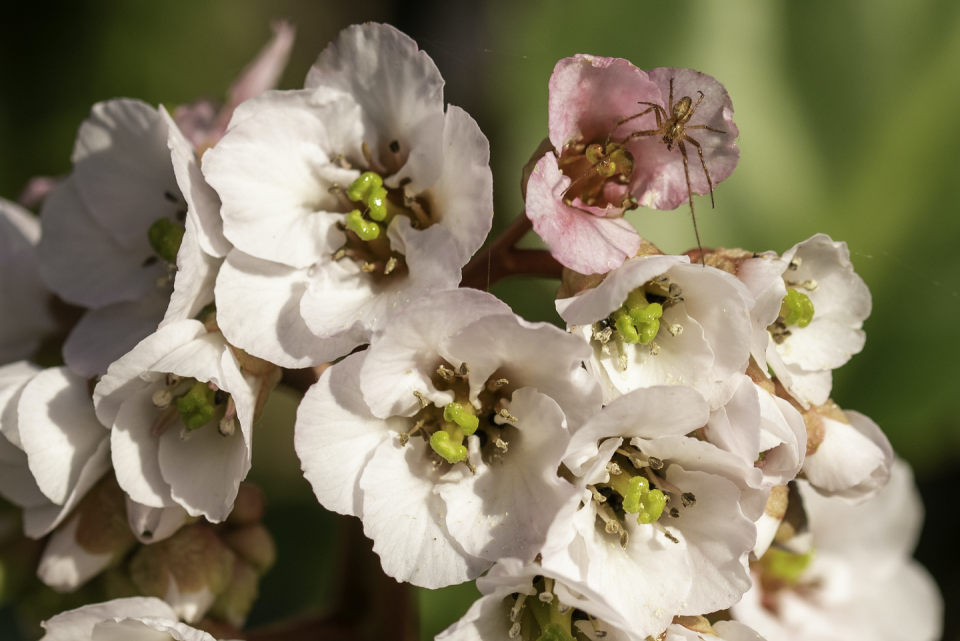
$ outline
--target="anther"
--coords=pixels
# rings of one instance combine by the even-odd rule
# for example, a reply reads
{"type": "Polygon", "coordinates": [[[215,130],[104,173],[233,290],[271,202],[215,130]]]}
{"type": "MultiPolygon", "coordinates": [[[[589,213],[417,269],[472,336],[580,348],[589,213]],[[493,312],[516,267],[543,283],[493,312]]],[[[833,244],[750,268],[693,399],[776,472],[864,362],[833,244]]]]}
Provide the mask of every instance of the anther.
{"type": "Polygon", "coordinates": [[[676,283],[670,283],[668,290],[668,294],[671,300],[676,301],[683,301],[682,294],[682,288],[676,283]]]}
{"type": "Polygon", "coordinates": [[[502,379],[492,380],[487,383],[487,389],[490,391],[495,391],[510,383],[507,378],[500,378],[502,379]]]}
{"type": "Polygon", "coordinates": [[[650,355],[652,356],[656,356],[659,354],[660,348],[658,344],[651,342],[648,346],[650,355]]]}
{"type": "Polygon", "coordinates": [[[499,449],[505,454],[508,450],[508,442],[503,441],[502,439],[498,438],[495,443],[495,446],[499,449]]]}
{"type": "Polygon", "coordinates": [[[169,407],[173,399],[171,392],[166,389],[162,389],[155,392],[152,397],[152,401],[155,407],[161,410],[163,410],[169,407]]]}
{"type": "Polygon", "coordinates": [[[617,363],[619,371],[626,371],[628,367],[628,359],[626,353],[620,353],[618,357],[618,363],[617,363]]]}
{"type": "Polygon", "coordinates": [[[694,494],[687,492],[682,494],[681,495],[681,501],[684,507],[691,507],[695,506],[697,502],[694,494]]]}
{"type": "Polygon", "coordinates": [[[391,257],[387,262],[384,269],[384,274],[389,275],[396,268],[398,260],[394,257],[391,257]]]}
{"type": "Polygon", "coordinates": [[[364,273],[371,273],[375,271],[375,264],[368,262],[364,262],[360,269],[364,273]]]}
{"type": "Polygon", "coordinates": [[[521,626],[520,622],[516,622],[512,624],[512,625],[508,633],[509,639],[514,639],[520,636],[521,632],[521,626]]]}
{"type": "Polygon", "coordinates": [[[516,622],[519,620],[524,604],[527,595],[521,592],[518,596],[516,601],[510,612],[510,621],[516,622]]]}
{"type": "Polygon", "coordinates": [[[599,341],[602,345],[606,345],[606,344],[610,339],[612,335],[613,331],[613,327],[607,327],[602,330],[594,333],[594,339],[599,341]]]}
{"type": "Polygon", "coordinates": [[[333,184],[332,186],[328,188],[328,193],[332,195],[338,195],[343,193],[343,189],[341,185],[337,184],[333,184]]]}
{"type": "Polygon", "coordinates": [[[613,475],[618,475],[622,473],[622,471],[620,467],[617,463],[613,462],[609,462],[606,466],[606,470],[613,475]]]}
{"type": "Polygon", "coordinates": [[[663,461],[660,459],[652,456],[647,458],[647,465],[654,470],[659,470],[663,468],[663,461]]]}
{"type": "Polygon", "coordinates": [[[680,512],[676,507],[672,508],[668,511],[668,515],[673,518],[679,518],[680,516],[680,512]]]}
{"type": "Polygon", "coordinates": [[[455,376],[454,371],[442,365],[440,365],[437,370],[437,374],[442,378],[447,381],[451,381],[455,376]]]}
{"type": "Polygon", "coordinates": [[[551,592],[543,592],[538,595],[539,600],[544,603],[552,603],[554,596],[551,592]]]}
{"type": "Polygon", "coordinates": [[[595,487],[591,485],[592,486],[588,486],[592,494],[594,500],[599,503],[603,503],[607,501],[607,498],[602,495],[595,487]]]}
{"type": "Polygon", "coordinates": [[[570,611],[572,608],[573,610],[572,606],[565,605],[561,603],[558,603],[557,610],[558,614],[563,615],[570,611]]]}
{"type": "Polygon", "coordinates": [[[515,416],[511,415],[507,409],[504,408],[499,410],[498,415],[506,421],[512,422],[516,422],[518,420],[515,416]]]}
{"type": "Polygon", "coordinates": [[[469,374],[470,369],[468,362],[462,362],[459,367],[459,376],[462,378],[466,378],[469,374]]]}
{"type": "Polygon", "coordinates": [[[801,267],[802,263],[802,257],[794,257],[789,264],[788,269],[792,271],[795,271],[801,267]]]}
{"type": "Polygon", "coordinates": [[[346,254],[346,250],[345,248],[341,248],[334,253],[332,257],[333,261],[338,261],[343,258],[346,254]]]}
{"type": "Polygon", "coordinates": [[[421,409],[423,409],[427,407],[429,403],[424,397],[420,391],[414,390],[413,393],[417,400],[421,409]]]}
{"type": "Polygon", "coordinates": [[[683,333],[683,327],[679,324],[666,324],[666,329],[671,335],[675,337],[683,333]]]}
{"type": "Polygon", "coordinates": [[[235,433],[235,421],[233,417],[224,416],[219,423],[219,431],[221,435],[226,437],[231,436],[235,433]]]}

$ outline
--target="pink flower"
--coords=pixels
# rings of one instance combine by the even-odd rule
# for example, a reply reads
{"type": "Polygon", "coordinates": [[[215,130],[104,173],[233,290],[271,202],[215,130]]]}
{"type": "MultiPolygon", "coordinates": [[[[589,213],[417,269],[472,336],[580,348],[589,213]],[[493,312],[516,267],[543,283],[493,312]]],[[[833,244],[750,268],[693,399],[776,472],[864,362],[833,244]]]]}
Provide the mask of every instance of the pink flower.
{"type": "Polygon", "coordinates": [[[640,245],[640,236],[622,217],[625,211],[642,205],[657,209],[674,209],[689,200],[689,193],[704,194],[731,174],[740,156],[734,141],[739,132],[732,120],[732,104],[723,86],[710,76],[688,69],[661,68],[646,73],[625,60],[579,55],[559,61],[550,80],[549,137],[556,151],[539,160],[527,186],[527,214],[559,263],[582,273],[605,273],[635,254],[640,245]],[[664,136],[668,123],[686,107],[692,114],[680,130],[664,136]],[[686,152],[689,178],[681,148],[686,152]]]}

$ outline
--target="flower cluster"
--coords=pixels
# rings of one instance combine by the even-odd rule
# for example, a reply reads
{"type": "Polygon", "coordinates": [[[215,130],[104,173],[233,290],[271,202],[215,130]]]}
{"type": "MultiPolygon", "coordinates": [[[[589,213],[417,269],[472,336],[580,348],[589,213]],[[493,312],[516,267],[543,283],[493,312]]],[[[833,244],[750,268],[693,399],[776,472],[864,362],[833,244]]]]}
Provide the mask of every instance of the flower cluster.
{"type": "Polygon", "coordinates": [[[532,162],[519,229],[536,229],[563,275],[555,306],[566,327],[525,321],[492,294],[460,286],[463,273],[495,256],[475,257],[491,230],[493,203],[488,141],[468,113],[443,101],[443,78],[412,39],[384,24],[347,27],[320,55],[301,90],[271,90],[293,42],[286,24],[233,88],[226,107],[201,102],[170,111],[127,98],[98,103],[78,130],[71,173],[46,193],[40,218],[0,200],[0,457],[0,494],[21,509],[25,536],[43,541],[36,572],[54,590],[71,591],[101,576],[123,598],[61,614],[46,622],[47,638],[207,640],[217,624],[241,628],[276,551],[262,524],[263,496],[243,481],[252,466],[255,425],[286,367],[322,373],[299,403],[294,446],[318,501],[329,510],[360,519],[387,576],[436,589],[476,579],[483,597],[439,638],[540,640],[759,639],[845,638],[907,628],[918,640],[936,637],[937,595],[926,574],[908,559],[920,517],[910,475],[876,423],[831,401],[832,372],[862,349],[871,295],[850,262],[847,246],[820,233],[781,254],[719,248],[668,256],[638,234],[622,214],[639,206],[671,210],[709,192],[732,173],[739,159],[731,100],[718,80],[689,69],[641,70],[624,60],[581,55],[559,61],[550,82],[549,151],[532,162]],[[43,369],[27,360],[66,327],[62,366],[43,369]],[[885,609],[897,591],[910,620],[885,609]],[[82,317],[72,325],[60,316],[79,307],[82,317]]]}

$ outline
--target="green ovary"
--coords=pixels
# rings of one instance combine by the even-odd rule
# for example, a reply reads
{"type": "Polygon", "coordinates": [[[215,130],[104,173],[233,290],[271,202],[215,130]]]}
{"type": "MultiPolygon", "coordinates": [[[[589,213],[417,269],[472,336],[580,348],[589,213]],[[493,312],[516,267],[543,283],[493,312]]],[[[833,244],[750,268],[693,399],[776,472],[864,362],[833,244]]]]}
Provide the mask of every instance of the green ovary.
{"type": "Polygon", "coordinates": [[[466,447],[459,443],[455,443],[448,432],[440,430],[432,435],[430,439],[431,448],[449,463],[454,464],[464,460],[467,456],[467,451],[466,447]]]}
{"type": "Polygon", "coordinates": [[[573,638],[568,631],[560,623],[549,623],[542,628],[542,633],[540,637],[538,637],[537,641],[572,641],[573,638]]]}
{"type": "Polygon", "coordinates": [[[776,548],[770,547],[764,555],[761,562],[766,572],[775,577],[784,581],[789,584],[796,584],[813,559],[815,550],[811,550],[804,554],[795,554],[776,548]]]}
{"type": "Polygon", "coordinates": [[[622,307],[614,312],[613,316],[616,328],[624,342],[630,344],[650,344],[658,334],[660,325],[659,319],[663,316],[663,307],[658,303],[648,303],[642,292],[634,289],[628,296],[622,307]]]}
{"type": "Polygon", "coordinates": [[[359,210],[353,210],[347,216],[346,223],[346,227],[355,233],[362,241],[369,241],[378,238],[380,231],[379,225],[376,222],[365,220],[359,210]]]}
{"type": "Polygon", "coordinates": [[[382,187],[383,182],[381,177],[377,174],[373,172],[363,172],[348,188],[346,192],[347,196],[351,201],[358,202],[366,202],[374,190],[382,187]]]}
{"type": "Polygon", "coordinates": [[[782,303],[780,313],[783,318],[786,325],[790,326],[795,325],[801,328],[807,327],[813,319],[814,315],[814,307],[812,302],[807,295],[795,289],[789,289],[782,303]]]}
{"type": "Polygon", "coordinates": [[[185,230],[183,227],[175,224],[166,218],[160,218],[152,224],[148,231],[148,239],[151,246],[158,256],[167,262],[171,263],[175,263],[185,230]]]}
{"type": "Polygon", "coordinates": [[[214,418],[215,410],[215,392],[205,382],[196,382],[186,395],[176,400],[176,404],[184,424],[188,430],[196,430],[209,422],[214,418]]]}
{"type": "Polygon", "coordinates": [[[468,436],[474,434],[478,428],[479,422],[478,418],[467,410],[463,405],[454,402],[444,406],[444,419],[455,423],[459,426],[462,433],[468,436]]]}
{"type": "Polygon", "coordinates": [[[659,490],[655,489],[651,490],[648,479],[638,476],[630,479],[627,492],[623,499],[623,508],[625,513],[638,514],[638,524],[644,525],[654,523],[660,518],[666,504],[666,496],[659,490]]]}

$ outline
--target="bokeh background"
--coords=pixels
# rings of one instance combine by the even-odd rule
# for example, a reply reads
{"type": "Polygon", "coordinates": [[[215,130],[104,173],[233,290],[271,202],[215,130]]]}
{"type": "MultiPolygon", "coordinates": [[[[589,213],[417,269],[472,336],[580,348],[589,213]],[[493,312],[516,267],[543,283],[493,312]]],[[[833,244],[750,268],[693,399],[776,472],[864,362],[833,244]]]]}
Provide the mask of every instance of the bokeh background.
{"type": "MultiPolygon", "coordinates": [[[[957,488],[960,484],[960,254],[960,208],[954,191],[960,170],[960,4],[953,0],[723,0],[604,0],[491,0],[460,3],[441,0],[168,0],[150,3],[121,0],[23,2],[0,2],[0,196],[14,200],[30,176],[66,174],[76,129],[95,101],[126,95],[171,107],[204,96],[221,99],[232,80],[270,36],[269,20],[286,17],[298,27],[297,41],[281,87],[297,89],[321,48],[350,22],[387,21],[408,33],[433,57],[446,80],[446,100],[471,112],[491,141],[498,229],[521,212],[520,170],[547,130],[547,81],[557,59],[580,52],[627,58],[642,68],[689,67],[711,74],[726,85],[734,104],[742,156],[737,171],[716,190],[716,210],[703,198],[698,203],[700,232],[705,245],[781,251],[819,231],[848,242],[856,268],[872,290],[874,303],[865,350],[835,374],[834,400],[872,416],[883,428],[899,453],[914,466],[928,512],[917,555],[940,582],[949,612],[960,605],[957,488]]],[[[292,450],[292,421],[297,395],[278,392],[259,430],[252,478],[267,491],[270,502],[267,521],[279,544],[279,562],[261,584],[261,598],[251,616],[251,626],[319,608],[330,598],[335,519],[316,504],[292,450]]],[[[687,209],[670,212],[641,211],[631,216],[641,233],[667,251],[684,251],[695,243],[687,209]]],[[[423,635],[426,640],[460,616],[478,594],[472,584],[419,595],[423,635]]],[[[525,318],[560,322],[551,305],[557,282],[516,280],[493,288],[525,318]]],[[[10,609],[0,611],[0,639],[18,639],[10,609]]],[[[959,624],[948,620],[945,639],[960,638],[959,624]]]]}

